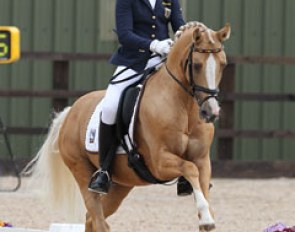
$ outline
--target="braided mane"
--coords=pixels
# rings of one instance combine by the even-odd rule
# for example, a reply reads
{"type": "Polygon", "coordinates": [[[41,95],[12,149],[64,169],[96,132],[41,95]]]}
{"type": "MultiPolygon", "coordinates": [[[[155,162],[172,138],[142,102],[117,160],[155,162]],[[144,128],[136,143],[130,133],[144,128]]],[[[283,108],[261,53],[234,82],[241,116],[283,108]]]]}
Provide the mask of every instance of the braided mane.
{"type": "Polygon", "coordinates": [[[205,32],[206,32],[208,36],[210,41],[214,44],[214,41],[212,37],[211,36],[211,29],[210,29],[202,23],[197,21],[193,21],[189,22],[179,28],[179,30],[175,33],[174,37],[174,41],[176,42],[186,30],[187,30],[194,27],[199,27],[203,29],[204,31],[205,32]]]}

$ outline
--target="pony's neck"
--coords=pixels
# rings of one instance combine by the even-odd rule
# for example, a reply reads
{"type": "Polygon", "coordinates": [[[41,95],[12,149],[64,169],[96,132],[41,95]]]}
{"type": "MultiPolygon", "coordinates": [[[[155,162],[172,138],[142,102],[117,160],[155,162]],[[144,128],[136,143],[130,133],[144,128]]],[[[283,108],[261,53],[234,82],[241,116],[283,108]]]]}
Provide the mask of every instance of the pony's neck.
{"type": "MultiPolygon", "coordinates": [[[[166,63],[167,67],[178,80],[188,89],[190,88],[189,83],[187,76],[187,70],[185,70],[185,64],[188,58],[191,46],[193,42],[192,37],[192,32],[193,28],[185,31],[174,45],[171,50],[167,59],[166,63]]],[[[194,98],[187,93],[177,82],[173,80],[171,76],[168,74],[167,70],[165,70],[166,78],[171,79],[170,84],[171,84],[167,89],[167,91],[170,91],[170,94],[175,96],[187,110],[189,118],[193,115],[194,120],[196,119],[201,122],[202,121],[199,116],[199,107],[194,98]]]]}
{"type": "MultiPolygon", "coordinates": [[[[197,123],[199,116],[199,108],[196,102],[193,97],[186,92],[171,76],[166,69],[165,63],[160,70],[153,76],[149,79],[145,90],[150,99],[158,109],[156,111],[162,112],[172,118],[174,117],[176,118],[181,117],[182,122],[186,124],[190,128],[191,123],[197,123]],[[160,102],[166,106],[162,106],[159,102],[160,102]]],[[[178,81],[180,81],[185,88],[189,89],[189,83],[184,69],[185,63],[188,57],[190,48],[192,43],[192,37],[190,31],[188,30],[176,42],[172,48],[167,58],[166,64],[168,68],[178,81]]],[[[169,119],[164,119],[165,122],[169,121],[169,119]]]]}
{"type": "MultiPolygon", "coordinates": [[[[188,57],[191,44],[191,38],[187,33],[183,35],[182,34],[181,39],[180,39],[174,44],[167,58],[166,65],[169,70],[174,77],[175,78],[182,83],[182,85],[189,89],[189,83],[187,78],[186,77],[185,63],[188,57]]],[[[163,67],[165,70],[167,76],[172,80],[174,88],[181,90],[182,94],[185,98],[189,97],[186,95],[188,95],[181,87],[173,78],[166,69],[166,67],[163,67]]]]}
{"type": "Polygon", "coordinates": [[[184,69],[185,63],[188,57],[190,48],[192,44],[192,38],[191,33],[188,33],[189,29],[188,31],[184,32],[181,36],[175,43],[171,49],[166,61],[167,65],[167,66],[172,72],[184,85],[188,86],[188,81],[186,78],[186,74],[184,69]]]}

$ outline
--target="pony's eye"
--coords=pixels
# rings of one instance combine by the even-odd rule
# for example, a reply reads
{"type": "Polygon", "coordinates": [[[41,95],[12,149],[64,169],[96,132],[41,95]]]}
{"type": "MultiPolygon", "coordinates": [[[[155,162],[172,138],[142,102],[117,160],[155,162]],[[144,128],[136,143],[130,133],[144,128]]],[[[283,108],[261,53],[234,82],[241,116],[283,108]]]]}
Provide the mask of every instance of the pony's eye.
{"type": "Polygon", "coordinates": [[[200,63],[194,63],[193,67],[194,67],[195,70],[199,72],[202,68],[203,65],[200,63]]]}

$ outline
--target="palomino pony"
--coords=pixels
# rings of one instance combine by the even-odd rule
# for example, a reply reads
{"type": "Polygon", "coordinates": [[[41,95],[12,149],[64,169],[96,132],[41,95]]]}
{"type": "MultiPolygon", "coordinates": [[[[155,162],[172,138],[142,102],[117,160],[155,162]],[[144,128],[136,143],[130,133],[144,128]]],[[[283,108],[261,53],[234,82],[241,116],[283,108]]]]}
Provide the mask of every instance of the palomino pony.
{"type": "MultiPolygon", "coordinates": [[[[199,225],[200,231],[212,231],[215,227],[215,223],[213,213],[209,204],[209,186],[211,175],[211,171],[209,151],[214,135],[214,126],[211,122],[219,116],[220,107],[217,100],[218,86],[221,79],[223,69],[226,65],[226,57],[222,43],[230,37],[230,26],[227,25],[218,31],[213,31],[201,23],[191,22],[182,27],[176,34],[175,42],[165,62],[159,70],[152,76],[147,81],[138,116],[134,137],[139,152],[143,157],[147,166],[154,177],[164,181],[183,176],[188,180],[192,187],[199,219],[199,225]]],[[[114,213],[134,186],[140,186],[150,184],[137,176],[135,171],[128,167],[127,154],[117,154],[113,164],[113,179],[114,183],[107,195],[100,195],[88,191],[88,183],[93,173],[97,168],[98,156],[86,152],[84,143],[87,124],[95,108],[104,96],[105,91],[96,91],[83,96],[57,116],[53,122],[46,140],[36,157],[38,161],[36,167],[47,179],[43,180],[44,190],[59,199],[58,206],[74,207],[73,196],[78,189],[72,188],[76,183],[79,188],[87,210],[85,228],[85,232],[105,232],[110,231],[106,218],[114,213]]]]}

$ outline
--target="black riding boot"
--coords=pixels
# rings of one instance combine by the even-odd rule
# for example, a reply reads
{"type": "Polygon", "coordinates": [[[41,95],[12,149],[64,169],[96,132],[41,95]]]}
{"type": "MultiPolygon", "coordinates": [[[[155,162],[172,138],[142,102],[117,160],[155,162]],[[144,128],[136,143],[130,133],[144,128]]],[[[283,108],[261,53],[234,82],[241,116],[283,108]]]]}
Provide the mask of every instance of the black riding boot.
{"type": "Polygon", "coordinates": [[[111,167],[114,156],[115,156],[118,144],[118,140],[116,134],[116,125],[110,125],[106,124],[101,121],[100,125],[99,136],[99,153],[100,164],[101,168],[96,172],[93,175],[90,181],[88,188],[89,191],[94,192],[101,194],[107,194],[112,181],[111,180],[111,167]]]}
{"type": "Polygon", "coordinates": [[[183,177],[179,177],[177,185],[177,195],[180,196],[185,196],[190,195],[193,191],[193,189],[190,183],[183,177]]]}

